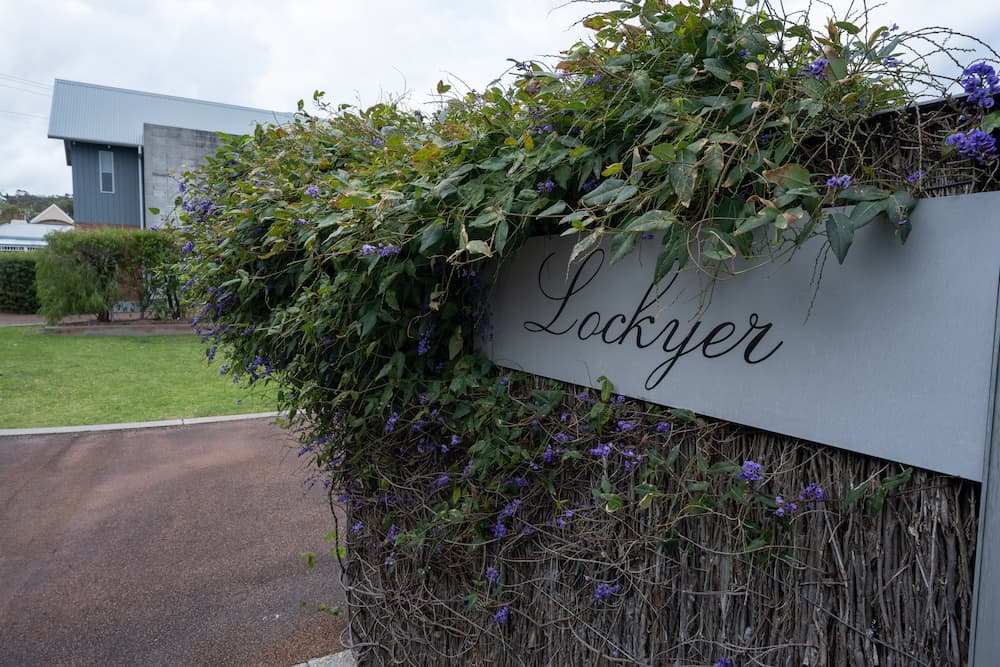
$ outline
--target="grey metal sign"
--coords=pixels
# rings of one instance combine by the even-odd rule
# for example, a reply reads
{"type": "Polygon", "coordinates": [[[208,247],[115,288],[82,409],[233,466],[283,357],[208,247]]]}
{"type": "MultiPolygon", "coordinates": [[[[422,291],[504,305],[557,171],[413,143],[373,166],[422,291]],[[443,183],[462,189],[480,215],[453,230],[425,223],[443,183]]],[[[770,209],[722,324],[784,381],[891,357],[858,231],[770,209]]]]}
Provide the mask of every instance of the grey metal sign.
{"type": "Polygon", "coordinates": [[[535,238],[501,268],[494,299],[493,360],[504,366],[594,387],[602,374],[623,394],[903,463],[981,481],[991,408],[995,322],[1000,260],[1000,192],[925,200],[913,216],[914,233],[904,248],[885,226],[872,225],[860,231],[844,267],[830,256],[817,287],[819,239],[786,261],[773,262],[717,283],[710,294],[705,278],[690,270],[651,284],[659,240],[647,239],[635,253],[611,267],[605,247],[567,267],[573,238],[535,238]]]}

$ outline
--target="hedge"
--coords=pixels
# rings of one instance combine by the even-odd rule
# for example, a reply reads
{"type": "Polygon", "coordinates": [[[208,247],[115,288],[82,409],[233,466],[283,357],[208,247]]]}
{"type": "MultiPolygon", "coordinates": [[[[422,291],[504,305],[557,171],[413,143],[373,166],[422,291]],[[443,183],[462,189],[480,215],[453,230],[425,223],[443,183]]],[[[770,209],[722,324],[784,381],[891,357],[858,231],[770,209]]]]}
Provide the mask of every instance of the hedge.
{"type": "Polygon", "coordinates": [[[158,231],[117,228],[104,228],[92,230],[79,230],[50,237],[48,247],[38,252],[38,295],[41,312],[51,324],[67,315],[93,313],[100,320],[109,321],[113,307],[123,299],[135,298],[143,315],[148,311],[180,317],[174,274],[165,268],[176,259],[177,252],[172,237],[158,231]]]}
{"type": "Polygon", "coordinates": [[[25,313],[32,314],[38,312],[39,304],[36,292],[36,255],[32,253],[15,252],[0,254],[0,312],[13,313],[25,313]]]}

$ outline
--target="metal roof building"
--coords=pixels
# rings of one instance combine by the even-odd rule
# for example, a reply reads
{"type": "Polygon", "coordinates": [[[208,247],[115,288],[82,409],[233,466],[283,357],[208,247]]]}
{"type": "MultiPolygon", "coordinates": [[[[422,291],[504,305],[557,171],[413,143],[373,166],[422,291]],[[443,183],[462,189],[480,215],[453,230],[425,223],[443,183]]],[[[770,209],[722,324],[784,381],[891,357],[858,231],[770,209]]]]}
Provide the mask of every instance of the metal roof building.
{"type": "Polygon", "coordinates": [[[48,137],[62,140],[122,146],[143,146],[143,127],[144,123],[239,135],[251,132],[258,123],[284,124],[292,120],[293,114],[86,83],[55,79],[49,122],[48,137]]]}
{"type": "Polygon", "coordinates": [[[55,79],[47,136],[64,141],[66,164],[73,168],[74,218],[82,225],[110,225],[149,227],[161,223],[163,214],[153,214],[151,208],[167,213],[173,208],[178,182],[185,172],[198,166],[203,158],[218,147],[221,134],[239,135],[251,133],[258,124],[284,124],[293,120],[294,114],[79,82],[55,79]]]}

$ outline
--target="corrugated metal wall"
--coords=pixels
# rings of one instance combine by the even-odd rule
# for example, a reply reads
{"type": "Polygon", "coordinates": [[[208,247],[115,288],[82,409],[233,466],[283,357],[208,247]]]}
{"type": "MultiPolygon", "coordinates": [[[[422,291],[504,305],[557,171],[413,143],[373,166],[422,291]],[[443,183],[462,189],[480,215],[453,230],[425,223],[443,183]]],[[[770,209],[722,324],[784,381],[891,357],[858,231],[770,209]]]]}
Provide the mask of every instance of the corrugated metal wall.
{"type": "Polygon", "coordinates": [[[140,197],[138,152],[136,148],[87,144],[74,142],[72,146],[72,167],[74,206],[74,217],[78,222],[122,225],[140,227],[140,197]],[[102,150],[111,150],[114,154],[114,193],[101,193],[98,152],[102,150]]]}

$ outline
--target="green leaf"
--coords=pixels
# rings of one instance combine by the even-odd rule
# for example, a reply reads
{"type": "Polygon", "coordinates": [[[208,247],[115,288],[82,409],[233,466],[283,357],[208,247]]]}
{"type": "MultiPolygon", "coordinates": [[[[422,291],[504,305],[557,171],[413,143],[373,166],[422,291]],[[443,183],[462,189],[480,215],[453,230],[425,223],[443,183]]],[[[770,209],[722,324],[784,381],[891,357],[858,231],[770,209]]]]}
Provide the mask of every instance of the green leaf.
{"type": "Polygon", "coordinates": [[[421,234],[421,240],[419,248],[419,254],[425,255],[443,239],[445,234],[445,224],[442,219],[438,219],[431,224],[424,228],[421,234]]]}
{"type": "Polygon", "coordinates": [[[569,264],[575,262],[577,258],[586,253],[595,245],[600,238],[601,234],[598,230],[585,236],[575,244],[570,255],[569,264]]]}
{"type": "Polygon", "coordinates": [[[676,218],[670,211],[657,210],[653,210],[645,213],[629,222],[623,229],[623,231],[632,232],[653,232],[664,231],[677,222],[676,218]]]}
{"type": "Polygon", "coordinates": [[[889,221],[892,225],[902,224],[902,220],[908,220],[909,216],[916,207],[918,202],[908,191],[897,191],[885,199],[885,211],[889,221]]]}
{"type": "Polygon", "coordinates": [[[606,204],[613,200],[619,192],[625,181],[617,178],[608,178],[602,182],[593,190],[581,198],[581,202],[587,205],[594,206],[606,204]]]}
{"type": "Polygon", "coordinates": [[[437,93],[442,95],[450,91],[453,86],[446,84],[440,79],[436,86],[437,93]]]}
{"type": "Polygon", "coordinates": [[[462,352],[463,340],[462,331],[460,327],[456,327],[449,341],[449,358],[454,359],[462,352]]]}
{"type": "Polygon", "coordinates": [[[810,185],[811,176],[810,172],[800,165],[792,163],[775,169],[763,171],[762,175],[765,180],[786,189],[799,188],[808,188],[810,185]]]}
{"type": "Polygon", "coordinates": [[[994,112],[988,114],[983,117],[980,123],[980,127],[984,132],[989,133],[1000,127],[1000,111],[994,112]]]}
{"type": "Polygon", "coordinates": [[[542,211],[538,213],[538,217],[547,217],[561,214],[567,207],[567,205],[565,201],[560,200],[542,211]]]}
{"type": "Polygon", "coordinates": [[[724,168],[724,152],[722,148],[719,144],[711,144],[705,151],[704,160],[703,175],[704,181],[710,190],[715,190],[720,179],[724,168]]]}
{"type": "Polygon", "coordinates": [[[837,199],[850,202],[877,201],[886,199],[890,194],[889,192],[868,186],[860,186],[845,189],[837,195],[837,199]]]}
{"type": "Polygon", "coordinates": [[[702,492],[707,491],[710,487],[709,482],[705,481],[699,481],[687,484],[687,490],[691,492],[702,492]]]}
{"type": "Polygon", "coordinates": [[[869,501],[868,511],[870,515],[875,516],[880,513],[884,505],[887,495],[887,491],[882,487],[877,487],[873,493],[869,501]]]}
{"type": "Polygon", "coordinates": [[[617,162],[610,165],[601,172],[601,176],[607,177],[615,175],[621,172],[623,168],[622,162],[617,162]]]}
{"type": "Polygon", "coordinates": [[[857,502],[867,491],[871,484],[871,480],[866,480],[865,482],[851,489],[843,501],[843,505],[845,508],[857,502]]]}
{"type": "Polygon", "coordinates": [[[676,151],[675,146],[671,143],[661,143],[654,146],[650,151],[653,156],[659,160],[666,162],[671,162],[675,159],[676,151]]]}
{"type": "Polygon", "coordinates": [[[912,476],[913,468],[907,468],[900,473],[892,477],[886,478],[881,481],[881,485],[887,492],[892,491],[901,486],[909,482],[912,476]]]}
{"type": "Polygon", "coordinates": [[[468,226],[471,228],[480,228],[491,227],[498,223],[502,217],[500,213],[493,209],[489,209],[476,217],[468,226]]]}
{"type": "Polygon", "coordinates": [[[732,79],[732,74],[722,59],[716,58],[706,58],[703,62],[705,69],[718,79],[724,82],[730,82],[732,79]]]}
{"type": "Polygon", "coordinates": [[[492,257],[492,252],[487,242],[480,240],[472,240],[466,245],[466,249],[470,254],[475,255],[477,254],[492,257]]]}
{"type": "Polygon", "coordinates": [[[834,253],[839,263],[842,264],[853,241],[854,227],[849,217],[841,213],[829,213],[826,218],[826,230],[827,238],[834,253]]]}
{"type": "Polygon", "coordinates": [[[886,204],[885,200],[878,200],[876,201],[863,201],[855,205],[850,215],[851,222],[855,230],[865,226],[880,216],[884,214],[886,204]]]}
{"type": "Polygon", "coordinates": [[[606,376],[602,375],[597,378],[597,381],[601,383],[601,401],[605,403],[609,401],[611,395],[614,390],[614,385],[606,376]]]}
{"type": "Polygon", "coordinates": [[[695,183],[697,176],[696,168],[694,163],[678,160],[671,163],[668,167],[668,174],[670,178],[671,185],[681,205],[686,208],[690,205],[693,196],[695,183]]]}
{"type": "Polygon", "coordinates": [[[861,28],[854,24],[849,22],[843,21],[837,21],[834,25],[839,28],[852,35],[856,35],[861,32],[861,28]]]}
{"type": "Polygon", "coordinates": [[[648,103],[650,99],[650,81],[649,74],[643,70],[638,70],[632,74],[633,85],[640,99],[644,103],[648,103]]]}
{"type": "Polygon", "coordinates": [[[614,512],[620,509],[622,505],[622,501],[619,495],[615,494],[604,494],[603,499],[605,502],[605,511],[610,512],[608,513],[614,512]]]}
{"type": "Polygon", "coordinates": [[[617,233],[612,239],[609,265],[613,265],[630,253],[634,248],[636,244],[637,234],[629,233],[617,233]]]}

